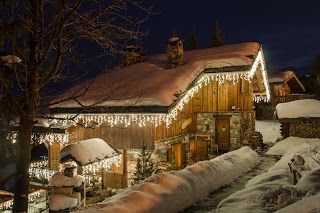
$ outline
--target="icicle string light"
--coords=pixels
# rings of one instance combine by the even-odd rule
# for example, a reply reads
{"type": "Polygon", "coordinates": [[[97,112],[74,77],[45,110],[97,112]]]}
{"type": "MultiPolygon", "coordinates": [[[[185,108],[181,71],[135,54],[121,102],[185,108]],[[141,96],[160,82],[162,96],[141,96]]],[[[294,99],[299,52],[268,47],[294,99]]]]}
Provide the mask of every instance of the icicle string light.
{"type": "Polygon", "coordinates": [[[30,177],[35,177],[42,180],[48,180],[48,182],[51,177],[52,177],[55,172],[55,171],[45,168],[40,168],[30,167],[29,170],[30,177]]]}
{"type": "MultiPolygon", "coordinates": [[[[2,203],[0,203],[0,210],[8,210],[12,208],[13,204],[13,199],[11,200],[9,200],[2,203]]],[[[40,197],[40,194],[43,192],[45,192],[45,190],[40,189],[42,190],[38,190],[29,194],[28,197],[28,201],[31,202],[36,198],[40,197]]]]}
{"type": "MultiPolygon", "coordinates": [[[[170,109],[168,114],[109,114],[79,115],[75,118],[73,125],[80,123],[87,127],[93,124],[95,124],[99,126],[106,122],[110,124],[111,128],[115,125],[122,124],[127,127],[133,123],[137,123],[141,127],[146,126],[146,123],[149,122],[154,123],[156,127],[160,125],[164,122],[167,128],[169,127],[173,120],[175,120],[178,114],[190,100],[199,91],[203,84],[207,85],[212,82],[216,82],[220,85],[226,82],[231,82],[235,85],[241,79],[251,82],[260,64],[263,77],[264,84],[266,89],[266,96],[262,96],[254,97],[254,101],[258,102],[263,101],[268,102],[270,99],[270,91],[269,86],[267,80],[267,75],[263,58],[262,50],[260,50],[250,70],[246,72],[234,72],[212,73],[205,73],[200,76],[193,87],[188,89],[184,95],[176,102],[174,106],[170,109]]],[[[59,124],[65,126],[71,122],[67,119],[72,117],[72,115],[57,115],[57,119],[53,119],[51,122],[52,125],[59,124]]]]}
{"type": "Polygon", "coordinates": [[[40,143],[43,143],[45,141],[49,142],[50,144],[51,145],[55,143],[64,144],[69,142],[69,136],[68,134],[56,133],[48,133],[46,134],[41,134],[39,139],[40,143]]]}
{"type": "Polygon", "coordinates": [[[115,156],[111,158],[110,158],[95,162],[85,166],[82,166],[82,174],[85,175],[91,174],[95,175],[101,168],[110,169],[112,165],[113,164],[119,167],[120,164],[122,160],[122,154],[115,156]]]}
{"type": "MultiPolygon", "coordinates": [[[[69,136],[68,134],[58,133],[47,133],[43,134],[40,134],[40,136],[38,136],[34,134],[32,134],[31,138],[39,138],[39,144],[41,144],[45,141],[49,142],[50,144],[51,145],[55,143],[64,144],[69,142],[69,136]]],[[[12,140],[11,141],[14,145],[17,141],[18,134],[14,132],[10,132],[7,137],[8,140],[12,140]]]]}
{"type": "Polygon", "coordinates": [[[29,168],[43,168],[47,167],[48,163],[48,160],[41,160],[39,161],[31,162],[29,168]]]}

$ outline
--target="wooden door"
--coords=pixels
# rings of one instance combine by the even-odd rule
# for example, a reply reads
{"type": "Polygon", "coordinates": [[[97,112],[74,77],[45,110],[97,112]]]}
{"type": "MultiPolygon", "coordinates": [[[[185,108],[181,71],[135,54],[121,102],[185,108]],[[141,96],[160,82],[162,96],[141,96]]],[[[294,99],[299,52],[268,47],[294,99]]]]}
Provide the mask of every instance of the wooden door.
{"type": "Polygon", "coordinates": [[[103,178],[102,176],[103,182],[103,187],[105,188],[109,188],[122,189],[127,187],[127,178],[126,163],[127,159],[126,154],[127,153],[125,149],[118,149],[118,151],[122,153],[122,159],[118,167],[117,166],[113,164],[110,169],[105,172],[103,172],[103,178]]]}
{"type": "MultiPolygon", "coordinates": [[[[177,166],[179,169],[184,168],[186,165],[186,144],[178,143],[180,144],[177,144],[173,145],[171,151],[172,149],[171,155],[173,154],[174,155],[177,166]]],[[[171,160],[172,161],[168,161],[170,162],[174,161],[173,160],[171,156],[171,160]]]]}
{"type": "Polygon", "coordinates": [[[230,145],[230,117],[220,117],[216,118],[215,130],[216,138],[216,142],[218,143],[219,151],[229,151],[230,145]]]}
{"type": "Polygon", "coordinates": [[[205,140],[201,140],[197,139],[196,142],[196,162],[204,160],[208,159],[207,158],[207,141],[205,140]]]}
{"type": "Polygon", "coordinates": [[[61,147],[59,143],[55,143],[51,145],[50,144],[49,151],[49,168],[55,170],[59,171],[60,157],[60,147],[61,147]]]}

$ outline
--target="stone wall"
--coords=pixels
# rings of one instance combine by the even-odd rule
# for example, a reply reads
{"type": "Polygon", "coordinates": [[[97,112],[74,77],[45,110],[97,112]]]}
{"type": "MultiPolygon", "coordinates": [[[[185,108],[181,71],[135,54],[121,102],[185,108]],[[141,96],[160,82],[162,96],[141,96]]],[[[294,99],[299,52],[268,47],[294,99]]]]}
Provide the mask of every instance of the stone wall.
{"type": "Polygon", "coordinates": [[[247,142],[251,134],[255,129],[255,112],[251,111],[245,112],[227,112],[205,113],[198,113],[197,120],[197,133],[209,134],[213,136],[213,140],[215,140],[215,121],[216,117],[220,117],[225,116],[230,117],[230,150],[234,150],[239,148],[243,146],[242,142],[247,142]]]}
{"type": "MultiPolygon", "coordinates": [[[[166,169],[161,167],[168,167],[171,165],[166,165],[168,158],[167,154],[169,149],[171,149],[171,146],[178,143],[188,143],[189,141],[190,136],[188,135],[181,135],[173,137],[172,137],[159,140],[154,142],[155,144],[155,150],[147,150],[148,152],[152,152],[151,159],[153,159],[156,165],[159,169],[159,165],[163,170],[167,170],[166,169]]],[[[137,161],[138,157],[139,159],[139,154],[141,153],[141,149],[129,149],[131,150],[127,150],[127,174],[128,186],[132,185],[132,179],[134,176],[135,171],[136,173],[137,161]]],[[[187,146],[187,150],[188,148],[190,146],[187,146]]]]}
{"type": "Polygon", "coordinates": [[[301,122],[297,123],[290,123],[289,130],[289,136],[307,138],[320,138],[320,123],[318,122],[301,122]]]}
{"type": "Polygon", "coordinates": [[[178,143],[188,143],[190,138],[190,135],[188,134],[186,135],[181,135],[163,139],[156,141],[155,142],[155,154],[157,159],[156,162],[166,162],[168,158],[167,153],[170,148],[171,150],[171,146],[178,143]]]}

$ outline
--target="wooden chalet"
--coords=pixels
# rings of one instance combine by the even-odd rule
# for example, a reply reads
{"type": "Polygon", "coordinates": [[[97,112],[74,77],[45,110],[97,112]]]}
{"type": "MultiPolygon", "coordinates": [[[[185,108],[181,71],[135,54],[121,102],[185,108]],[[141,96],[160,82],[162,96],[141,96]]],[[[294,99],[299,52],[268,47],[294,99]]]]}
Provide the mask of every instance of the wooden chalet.
{"type": "Polygon", "coordinates": [[[271,98],[270,102],[275,106],[276,104],[291,101],[296,99],[294,98],[300,95],[304,96],[303,95],[306,91],[305,87],[295,74],[293,71],[288,70],[280,73],[276,75],[272,76],[269,77],[270,90],[271,98]]]}
{"type": "MultiPolygon", "coordinates": [[[[51,118],[50,125],[54,127],[64,127],[70,143],[91,138],[101,138],[113,147],[123,150],[123,170],[112,175],[119,180],[129,179],[135,168],[135,154],[143,144],[147,145],[147,149],[153,151],[155,160],[158,164],[175,161],[179,169],[192,162],[208,159],[211,153],[225,152],[250,144],[250,139],[255,131],[255,122],[254,101],[268,101],[270,97],[266,70],[263,56],[262,47],[259,43],[249,42],[212,48],[183,51],[183,41],[178,38],[171,38],[167,43],[167,53],[142,57],[137,59],[132,59],[128,66],[103,73],[70,89],[53,101],[50,110],[51,118]]],[[[56,143],[49,149],[51,163],[59,159],[59,150],[64,146],[56,143]]],[[[141,57],[137,54],[132,54],[133,57],[141,57]]]]}
{"type": "Polygon", "coordinates": [[[270,94],[270,101],[267,103],[262,102],[256,104],[256,115],[257,119],[273,119],[275,115],[275,108],[278,103],[282,103],[301,99],[310,98],[310,95],[305,94],[306,90],[302,83],[293,71],[289,70],[278,73],[275,75],[269,76],[270,94]]]}

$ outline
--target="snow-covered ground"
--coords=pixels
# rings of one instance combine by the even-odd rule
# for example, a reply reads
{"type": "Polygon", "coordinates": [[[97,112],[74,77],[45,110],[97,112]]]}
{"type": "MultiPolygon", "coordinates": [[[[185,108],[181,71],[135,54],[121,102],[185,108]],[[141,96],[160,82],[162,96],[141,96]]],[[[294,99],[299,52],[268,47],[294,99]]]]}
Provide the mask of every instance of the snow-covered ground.
{"type": "Polygon", "coordinates": [[[281,134],[280,127],[281,124],[276,120],[263,120],[265,121],[260,120],[256,120],[255,125],[255,129],[262,134],[263,138],[263,142],[267,144],[274,144],[276,141],[281,139],[282,138],[281,134]]]}
{"type": "MultiPolygon", "coordinates": [[[[212,212],[230,212],[245,213],[252,212],[256,213],[263,212],[320,212],[320,204],[318,201],[320,197],[320,165],[315,161],[320,159],[320,139],[307,139],[291,137],[276,143],[280,135],[280,124],[274,121],[259,121],[256,123],[257,131],[261,132],[264,138],[264,143],[275,143],[266,154],[271,155],[278,155],[282,156],[280,160],[265,173],[258,175],[247,182],[245,188],[231,195],[225,199],[218,205],[217,209],[212,209],[212,212]],[[297,156],[301,156],[303,165],[297,165],[293,167],[300,175],[296,184],[294,184],[294,178],[289,168],[289,163],[292,163],[291,159],[298,159],[297,156]]],[[[78,209],[78,212],[116,212],[178,212],[204,198],[210,193],[225,185],[229,184],[245,172],[254,166],[259,160],[258,154],[248,147],[240,148],[242,149],[227,153],[210,161],[202,161],[187,167],[183,170],[168,174],[158,174],[148,179],[143,183],[132,187],[100,203],[89,206],[83,209],[78,209]]]]}
{"type": "Polygon", "coordinates": [[[189,166],[182,170],[169,173],[157,174],[147,179],[144,183],[131,187],[120,193],[100,203],[86,207],[82,212],[95,213],[93,212],[105,213],[110,212],[114,213],[121,212],[137,212],[135,213],[144,212],[160,213],[167,212],[178,212],[198,201],[205,198],[210,193],[234,181],[235,179],[255,166],[260,161],[258,154],[248,147],[243,147],[237,150],[227,153],[209,161],[202,161],[189,166]]]}
{"type": "MultiPolygon", "coordinates": [[[[215,212],[227,213],[231,212],[244,213],[252,212],[256,213],[263,212],[274,212],[276,211],[284,213],[299,212],[320,212],[320,203],[318,202],[320,189],[320,166],[315,160],[320,160],[320,139],[304,138],[290,137],[275,144],[266,154],[273,155],[281,155],[282,157],[278,162],[265,173],[257,176],[247,182],[245,189],[238,191],[222,201],[218,206],[215,212]],[[290,171],[288,163],[291,163],[291,159],[298,155],[303,157],[304,161],[304,165],[297,165],[296,169],[302,176],[298,181],[295,185],[293,175],[290,171]]],[[[269,130],[261,133],[268,136],[274,132],[269,130]]]]}

